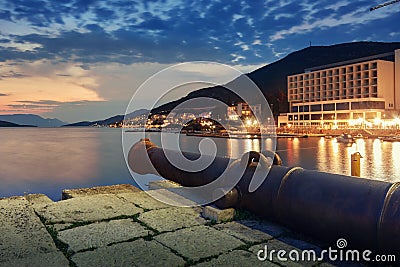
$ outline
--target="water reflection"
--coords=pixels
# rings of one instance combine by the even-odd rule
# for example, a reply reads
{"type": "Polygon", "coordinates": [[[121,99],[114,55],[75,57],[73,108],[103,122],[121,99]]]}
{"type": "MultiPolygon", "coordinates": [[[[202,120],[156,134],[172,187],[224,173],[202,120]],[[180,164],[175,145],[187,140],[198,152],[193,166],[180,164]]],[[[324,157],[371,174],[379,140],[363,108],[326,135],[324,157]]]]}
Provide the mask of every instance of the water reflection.
{"type": "MultiPolygon", "coordinates": [[[[44,193],[55,199],[59,199],[62,189],[126,183],[134,184],[123,157],[121,141],[121,131],[117,129],[102,129],[83,128],[79,129],[0,129],[0,190],[0,197],[14,195],[22,195],[26,192],[33,193],[44,193]]],[[[368,178],[393,182],[400,181],[400,166],[397,159],[400,154],[400,142],[383,142],[371,139],[359,140],[350,147],[345,144],[337,143],[335,139],[313,138],[278,138],[276,146],[276,150],[286,166],[300,166],[306,169],[313,169],[326,172],[350,175],[350,160],[351,154],[358,151],[362,154],[361,165],[361,176],[368,178]]],[[[254,139],[232,139],[216,138],[217,156],[239,158],[246,152],[251,150],[260,151],[261,146],[271,150],[275,145],[271,139],[262,140],[254,139]]],[[[198,152],[198,145],[202,138],[191,136],[170,134],[170,138],[179,138],[179,144],[182,151],[198,152]]],[[[157,145],[161,145],[160,133],[149,133],[148,137],[157,145]]],[[[139,140],[142,136],[136,133],[131,133],[127,137],[132,144],[139,140]]]]}
{"type": "Polygon", "coordinates": [[[26,193],[44,193],[55,200],[60,199],[62,190],[68,188],[91,187],[97,185],[108,185],[120,183],[132,183],[129,173],[125,165],[122,152],[120,138],[120,131],[92,129],[8,129],[0,130],[0,177],[0,197],[16,195],[22,195],[26,193]]]}
{"type": "Polygon", "coordinates": [[[3,183],[13,182],[16,177],[25,182],[32,182],[40,180],[43,182],[51,182],[55,180],[79,180],[87,178],[97,174],[99,162],[99,149],[100,145],[93,136],[87,135],[82,139],[78,139],[71,135],[53,136],[49,138],[52,133],[43,134],[37,131],[30,135],[29,138],[24,138],[24,133],[19,131],[13,132],[2,132],[0,139],[2,146],[1,150],[2,154],[0,167],[1,179],[3,183]],[[7,135],[13,135],[13,139],[8,138],[7,135]]]}
{"type": "Polygon", "coordinates": [[[350,145],[339,143],[334,139],[316,138],[308,138],[304,139],[298,139],[298,141],[286,139],[278,139],[277,146],[277,151],[281,156],[285,165],[290,166],[300,166],[307,169],[315,169],[320,171],[339,174],[350,175],[351,171],[351,155],[356,152],[360,152],[363,158],[361,160],[361,177],[392,182],[400,181],[400,166],[398,162],[398,155],[400,155],[400,142],[382,142],[378,139],[358,139],[354,144],[350,145]]]}
{"type": "MultiPolygon", "coordinates": [[[[338,143],[333,139],[327,139],[321,138],[314,141],[317,146],[314,165],[304,165],[307,168],[312,168],[315,166],[317,170],[326,172],[349,175],[351,171],[351,155],[356,152],[360,152],[363,158],[361,160],[361,177],[392,182],[400,181],[400,167],[396,160],[396,155],[399,155],[400,151],[400,142],[389,143],[383,142],[377,139],[360,139],[350,146],[345,145],[347,144],[338,143]]],[[[313,157],[312,153],[306,153],[304,150],[301,154],[303,158],[306,154],[311,158],[313,157]]],[[[301,158],[297,161],[301,164],[302,162],[301,158]]],[[[307,145],[311,145],[309,141],[307,145]]],[[[306,149],[304,146],[302,149],[306,149]]]]}
{"type": "MultiPolygon", "coordinates": [[[[393,166],[393,173],[397,174],[400,173],[400,166],[398,158],[399,158],[400,152],[400,142],[394,142],[396,143],[392,143],[391,156],[391,158],[390,165],[393,166]]],[[[399,181],[398,179],[397,181],[399,181]]]]}
{"type": "MultiPolygon", "coordinates": [[[[245,139],[245,150],[248,151],[260,151],[260,140],[258,139],[245,139]]],[[[240,156],[239,154],[238,157],[240,156]]]]}

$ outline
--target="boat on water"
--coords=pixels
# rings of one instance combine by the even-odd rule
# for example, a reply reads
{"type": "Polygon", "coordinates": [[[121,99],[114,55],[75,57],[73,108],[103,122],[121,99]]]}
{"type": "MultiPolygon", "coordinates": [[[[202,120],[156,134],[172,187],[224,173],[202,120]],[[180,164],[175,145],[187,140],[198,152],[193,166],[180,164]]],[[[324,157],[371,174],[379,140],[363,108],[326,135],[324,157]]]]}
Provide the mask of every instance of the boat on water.
{"type": "Polygon", "coordinates": [[[332,135],[325,135],[324,138],[327,139],[332,139],[333,138],[332,135]]]}
{"type": "Polygon", "coordinates": [[[337,142],[350,144],[355,142],[354,137],[353,139],[352,135],[348,134],[342,134],[336,138],[337,142]]]}

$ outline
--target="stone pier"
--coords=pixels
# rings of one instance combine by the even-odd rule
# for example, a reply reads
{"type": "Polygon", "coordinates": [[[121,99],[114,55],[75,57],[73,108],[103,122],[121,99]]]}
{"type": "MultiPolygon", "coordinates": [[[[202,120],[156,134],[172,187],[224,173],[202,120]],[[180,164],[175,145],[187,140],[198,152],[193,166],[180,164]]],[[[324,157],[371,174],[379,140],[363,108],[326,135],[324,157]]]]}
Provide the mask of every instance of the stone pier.
{"type": "Polygon", "coordinates": [[[279,261],[277,257],[260,261],[257,257],[258,252],[268,246],[268,250],[302,251],[312,249],[318,252],[323,245],[275,224],[262,220],[244,211],[237,211],[233,218],[229,216],[230,212],[216,211],[214,207],[176,208],[157,201],[144,192],[130,185],[118,185],[86,189],[63,190],[63,200],[54,202],[46,196],[40,194],[0,199],[0,266],[149,266],[308,266],[330,266],[324,261],[279,261]],[[209,216],[204,216],[206,209],[217,217],[211,220],[209,216]]]}

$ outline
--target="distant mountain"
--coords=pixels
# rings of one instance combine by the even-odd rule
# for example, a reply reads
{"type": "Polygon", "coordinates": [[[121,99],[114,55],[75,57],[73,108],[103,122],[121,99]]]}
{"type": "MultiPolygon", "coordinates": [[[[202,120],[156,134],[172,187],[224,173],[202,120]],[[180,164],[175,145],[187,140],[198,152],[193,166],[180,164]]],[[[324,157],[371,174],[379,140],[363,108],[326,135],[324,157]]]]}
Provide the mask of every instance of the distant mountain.
{"type": "Polygon", "coordinates": [[[5,121],[0,121],[0,127],[34,127],[36,126],[28,125],[21,125],[5,121]]]}
{"type": "MultiPolygon", "coordinates": [[[[101,126],[105,126],[119,123],[123,121],[125,116],[123,115],[117,115],[103,120],[93,121],[84,121],[63,125],[66,127],[81,127],[98,125],[101,126]]],[[[133,118],[144,114],[149,112],[148,110],[144,109],[140,109],[126,115],[127,118],[133,118]]]]}
{"type": "Polygon", "coordinates": [[[58,127],[63,125],[67,123],[56,119],[47,119],[43,118],[40,116],[32,114],[14,114],[12,115],[0,115],[0,120],[20,125],[30,125],[40,127],[58,127]]]}
{"type": "Polygon", "coordinates": [[[90,126],[94,125],[94,123],[89,121],[80,121],[82,122],[78,122],[70,124],[63,125],[63,127],[83,127],[90,126]]]}
{"type": "MultiPolygon", "coordinates": [[[[257,84],[268,101],[276,117],[279,113],[288,112],[287,91],[287,76],[295,74],[302,73],[309,68],[351,60],[391,52],[400,48],[400,42],[389,43],[373,42],[355,42],[326,46],[313,46],[294,52],[279,60],[258,69],[246,75],[257,84]]],[[[215,86],[202,89],[189,93],[187,96],[175,101],[163,105],[154,109],[151,113],[157,113],[168,112],[181,103],[189,99],[201,97],[211,97],[219,100],[227,104],[231,104],[241,99],[222,86],[215,86]]],[[[241,77],[227,84],[235,85],[240,83],[241,77]]],[[[383,58],[393,60],[394,56],[387,56],[383,58]]]]}

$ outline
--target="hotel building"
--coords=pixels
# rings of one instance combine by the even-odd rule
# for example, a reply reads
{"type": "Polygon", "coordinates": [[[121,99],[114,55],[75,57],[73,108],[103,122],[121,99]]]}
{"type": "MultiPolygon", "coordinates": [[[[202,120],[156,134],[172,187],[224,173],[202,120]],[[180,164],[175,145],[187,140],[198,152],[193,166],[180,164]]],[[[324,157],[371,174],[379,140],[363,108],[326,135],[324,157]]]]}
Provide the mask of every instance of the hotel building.
{"type": "Polygon", "coordinates": [[[304,73],[288,76],[287,80],[288,90],[289,113],[280,115],[278,119],[278,126],[315,126],[327,128],[342,128],[351,126],[364,127],[382,126],[391,120],[395,119],[400,111],[400,49],[393,52],[375,56],[343,62],[307,69],[304,73]],[[394,61],[381,59],[394,55],[394,61]]]}

